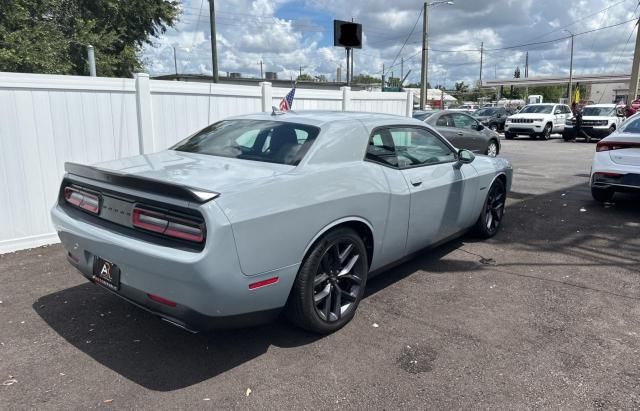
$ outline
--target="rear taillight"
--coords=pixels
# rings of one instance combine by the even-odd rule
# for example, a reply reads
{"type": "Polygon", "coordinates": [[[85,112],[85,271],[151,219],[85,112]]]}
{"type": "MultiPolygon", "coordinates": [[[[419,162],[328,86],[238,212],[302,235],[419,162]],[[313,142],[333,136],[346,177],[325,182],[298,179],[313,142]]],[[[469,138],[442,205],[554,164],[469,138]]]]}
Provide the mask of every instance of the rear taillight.
{"type": "Polygon", "coordinates": [[[615,150],[621,149],[636,148],[640,148],[640,143],[627,142],[605,141],[599,141],[596,146],[596,152],[615,150]]]}
{"type": "Polygon", "coordinates": [[[100,209],[100,198],[98,195],[79,189],[72,187],[64,187],[64,197],[66,202],[76,207],[91,213],[94,214],[98,214],[100,209]]]}
{"type": "Polygon", "coordinates": [[[133,226],[137,228],[188,241],[200,243],[204,241],[204,228],[202,223],[184,218],[177,217],[161,212],[148,210],[136,206],[133,210],[133,226]]]}

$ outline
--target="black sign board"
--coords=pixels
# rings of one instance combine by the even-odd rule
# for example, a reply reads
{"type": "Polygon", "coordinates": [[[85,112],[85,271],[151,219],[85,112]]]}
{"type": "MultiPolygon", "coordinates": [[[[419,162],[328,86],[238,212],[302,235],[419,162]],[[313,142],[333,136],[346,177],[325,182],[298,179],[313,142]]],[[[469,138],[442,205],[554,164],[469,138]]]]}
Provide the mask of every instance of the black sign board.
{"type": "Polygon", "coordinates": [[[362,48],[362,24],[338,20],[334,20],[334,46],[349,48],[362,48]]]}

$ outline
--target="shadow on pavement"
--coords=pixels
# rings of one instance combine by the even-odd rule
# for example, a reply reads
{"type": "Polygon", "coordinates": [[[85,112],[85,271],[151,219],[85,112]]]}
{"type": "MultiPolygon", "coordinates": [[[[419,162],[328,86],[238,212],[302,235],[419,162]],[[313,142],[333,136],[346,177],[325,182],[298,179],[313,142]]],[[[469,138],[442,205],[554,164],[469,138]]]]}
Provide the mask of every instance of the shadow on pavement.
{"type": "MultiPolygon", "coordinates": [[[[42,297],[33,304],[35,311],[60,335],[85,354],[128,379],[151,390],[170,391],[190,386],[211,378],[260,356],[271,346],[291,348],[312,343],[321,337],[297,329],[283,321],[256,328],[220,331],[209,335],[193,335],[162,323],[154,316],[131,305],[90,283],[86,283],[42,297]]],[[[626,224],[640,221],[637,196],[618,196],[615,206],[606,207],[592,200],[585,185],[576,186],[539,196],[522,194],[514,196],[520,200],[508,206],[502,230],[490,243],[494,246],[516,248],[541,252],[548,250],[582,258],[583,265],[604,266],[617,266],[636,271],[640,270],[640,247],[636,241],[640,228],[633,230],[620,230],[626,224]],[[587,204],[589,213],[580,213],[577,204],[587,204]],[[561,197],[564,192],[572,193],[572,201],[561,197]],[[571,202],[572,211],[562,205],[571,202]],[[598,246],[598,252],[593,251],[594,244],[598,246]]],[[[370,280],[367,291],[368,297],[420,270],[440,273],[481,270],[490,265],[494,270],[509,266],[484,260],[479,254],[473,261],[442,259],[447,254],[462,247],[466,243],[478,241],[470,236],[465,236],[424,253],[370,280]]],[[[544,258],[520,264],[545,265],[544,258]]]]}

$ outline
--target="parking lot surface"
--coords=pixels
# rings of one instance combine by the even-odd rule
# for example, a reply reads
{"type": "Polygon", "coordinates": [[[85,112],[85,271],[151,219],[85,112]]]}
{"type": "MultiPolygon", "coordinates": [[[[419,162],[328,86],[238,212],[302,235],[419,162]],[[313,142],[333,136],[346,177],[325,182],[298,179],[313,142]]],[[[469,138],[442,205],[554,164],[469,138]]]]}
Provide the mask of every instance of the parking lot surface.
{"type": "Polygon", "coordinates": [[[284,321],[256,328],[192,335],[171,326],[89,283],[68,264],[59,244],[0,256],[0,409],[64,408],[175,409],[179,408],[250,409],[417,409],[486,408],[509,409],[546,408],[581,409],[640,408],[640,198],[632,196],[618,196],[615,203],[603,205],[592,201],[587,183],[594,144],[566,143],[557,138],[549,141],[504,140],[501,155],[511,160],[516,171],[502,231],[490,241],[478,241],[469,235],[430,251],[371,280],[354,320],[339,332],[322,338],[293,328],[284,321]]]}

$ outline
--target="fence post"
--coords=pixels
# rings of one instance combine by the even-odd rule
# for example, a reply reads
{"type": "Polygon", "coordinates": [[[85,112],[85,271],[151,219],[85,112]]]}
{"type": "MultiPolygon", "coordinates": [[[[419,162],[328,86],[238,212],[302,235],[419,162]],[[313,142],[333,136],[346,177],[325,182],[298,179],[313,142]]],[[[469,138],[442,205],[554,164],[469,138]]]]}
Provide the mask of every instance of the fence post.
{"type": "Polygon", "coordinates": [[[413,111],[413,102],[414,98],[413,97],[414,95],[412,91],[408,90],[406,92],[407,95],[406,100],[406,116],[408,117],[412,117],[413,111]]]}
{"type": "Polygon", "coordinates": [[[273,105],[272,92],[272,82],[260,82],[261,89],[261,93],[262,111],[265,112],[270,112],[273,105]]]}
{"type": "Polygon", "coordinates": [[[351,88],[348,86],[344,86],[339,89],[342,91],[342,111],[349,111],[351,108],[351,88]]]}
{"type": "Polygon", "coordinates": [[[153,122],[151,104],[150,82],[148,73],[135,73],[136,102],[139,147],[140,154],[152,153],[155,149],[154,145],[153,122]]]}

